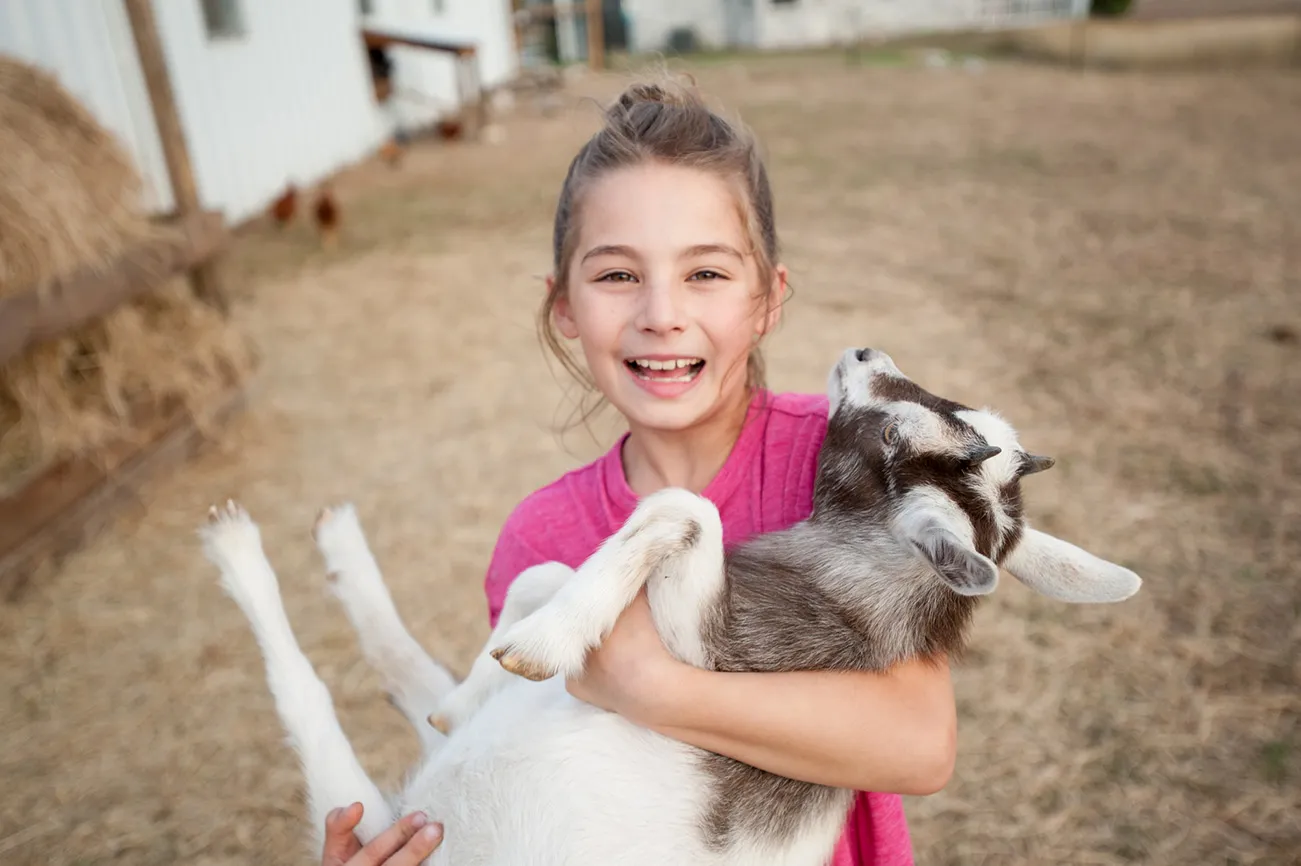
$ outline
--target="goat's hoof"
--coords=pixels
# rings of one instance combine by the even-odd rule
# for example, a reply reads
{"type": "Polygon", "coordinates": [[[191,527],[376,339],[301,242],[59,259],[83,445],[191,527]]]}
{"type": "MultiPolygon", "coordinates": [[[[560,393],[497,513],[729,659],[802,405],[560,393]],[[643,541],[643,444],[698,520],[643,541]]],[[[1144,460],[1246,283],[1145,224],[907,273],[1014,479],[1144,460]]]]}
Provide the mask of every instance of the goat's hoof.
{"type": "Polygon", "coordinates": [[[432,713],[428,718],[428,723],[439,732],[447,736],[450,732],[451,724],[447,716],[439,713],[432,713]]]}
{"type": "Polygon", "coordinates": [[[311,532],[313,539],[318,541],[322,527],[332,519],[334,515],[333,509],[329,507],[322,507],[318,512],[314,521],[311,532]]]}
{"type": "Polygon", "coordinates": [[[541,665],[510,652],[511,647],[507,646],[492,650],[491,655],[509,673],[534,681],[542,681],[550,678],[555,673],[546,669],[541,665]]]}
{"type": "Polygon", "coordinates": [[[216,525],[225,522],[245,520],[249,517],[247,513],[234,499],[228,499],[224,505],[220,506],[214,504],[209,507],[207,518],[209,524],[216,525]]]}

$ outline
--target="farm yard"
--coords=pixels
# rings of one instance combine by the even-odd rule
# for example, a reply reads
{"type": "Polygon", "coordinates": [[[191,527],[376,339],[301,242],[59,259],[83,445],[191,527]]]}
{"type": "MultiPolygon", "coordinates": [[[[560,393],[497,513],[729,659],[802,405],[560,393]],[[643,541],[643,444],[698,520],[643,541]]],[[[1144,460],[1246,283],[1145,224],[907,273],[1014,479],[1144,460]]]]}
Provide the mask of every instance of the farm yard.
{"type": "MultiPolygon", "coordinates": [[[[906,801],[918,864],[1288,864],[1301,852],[1301,254],[1301,77],[1297,70],[1086,72],[1000,60],[935,68],[911,53],[866,54],[857,64],[833,52],[683,63],[709,95],[753,125],[767,147],[794,296],[767,353],[773,388],[817,392],[844,346],[879,346],[922,385],[958,400],[997,407],[1056,468],[1027,482],[1028,511],[1036,525],[1136,569],[1146,580],[1139,596],[1116,607],[1068,607],[1037,597],[1008,579],[979,612],[969,655],[954,668],[960,718],[957,771],[942,793],[906,801]]],[[[558,436],[574,407],[571,388],[537,343],[533,318],[549,263],[551,210],[569,158],[598,122],[598,107],[628,80],[615,71],[571,81],[553,113],[523,101],[502,116],[503,142],[417,143],[397,170],[376,160],[335,179],[344,222],[338,246],[321,250],[309,224],[253,224],[238,234],[228,267],[236,325],[256,343],[261,367],[246,408],[197,459],[147,485],[136,508],[0,612],[0,861],[11,864],[223,864],[307,862],[299,768],[282,735],[250,629],[200,554],[195,532],[210,502],[237,496],[259,522],[298,639],[326,682],[361,761],[381,781],[394,784],[417,753],[416,739],[384,697],[326,583],[308,531],[318,506],[352,499],[406,624],[433,656],[463,675],[488,632],[482,577],[502,520],[523,495],[606,449],[616,431],[607,415],[558,436]]]]}

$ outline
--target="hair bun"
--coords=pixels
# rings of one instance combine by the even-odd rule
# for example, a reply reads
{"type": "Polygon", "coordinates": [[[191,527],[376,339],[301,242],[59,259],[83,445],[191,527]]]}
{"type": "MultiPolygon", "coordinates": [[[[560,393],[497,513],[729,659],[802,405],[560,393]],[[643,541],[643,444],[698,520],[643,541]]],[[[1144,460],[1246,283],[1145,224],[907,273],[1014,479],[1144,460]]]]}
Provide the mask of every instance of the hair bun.
{"type": "Polygon", "coordinates": [[[671,101],[668,93],[660,84],[638,83],[630,86],[622,93],[617,103],[624,108],[630,108],[635,104],[644,102],[666,104],[671,101]]]}
{"type": "Polygon", "coordinates": [[[606,113],[608,120],[614,120],[626,117],[640,105],[676,106],[685,106],[691,104],[691,98],[679,89],[657,83],[639,82],[628,86],[606,113]]]}

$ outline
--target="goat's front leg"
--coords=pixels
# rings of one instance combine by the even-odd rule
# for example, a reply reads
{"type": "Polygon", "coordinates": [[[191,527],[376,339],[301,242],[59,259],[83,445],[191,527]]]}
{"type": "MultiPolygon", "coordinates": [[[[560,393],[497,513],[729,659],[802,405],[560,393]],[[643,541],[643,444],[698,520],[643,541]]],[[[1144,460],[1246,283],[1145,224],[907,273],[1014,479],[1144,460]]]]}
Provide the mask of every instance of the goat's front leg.
{"type": "Polygon", "coordinates": [[[444,737],[427,723],[430,716],[456,686],[455,680],[445,668],[433,661],[404,625],[367,543],[353,506],[345,504],[322,510],[313,529],[313,536],[323,557],[332,592],[340,601],[357,634],[364,658],[380,675],[391,699],[416,731],[427,756],[442,745],[444,737]]]}
{"type": "Polygon", "coordinates": [[[428,722],[445,735],[468,720],[494,694],[514,679],[494,658],[491,651],[514,624],[533,613],[552,598],[561,586],[575,574],[574,570],[560,562],[548,562],[531,567],[519,574],[511,584],[495,627],[476,659],[467,677],[445,698],[428,722]]]}
{"type": "Polygon", "coordinates": [[[715,560],[718,571],[722,568],[721,522],[716,507],[706,499],[681,489],[670,488],[645,497],[620,530],[603,544],[559,590],[551,601],[507,630],[490,652],[506,670],[536,681],[556,675],[571,677],[582,673],[588,651],[598,646],[650,577],[683,574],[685,564],[715,560]]]}
{"type": "Polygon", "coordinates": [[[221,585],[246,615],[264,658],[267,678],[279,716],[304,770],[312,831],[320,851],[327,811],[360,801],[365,813],[355,832],[364,845],[395,821],[392,808],[360,765],[337,720],[329,691],[297,644],[283,607],[276,576],[265,555],[257,526],[242,508],[230,501],[224,508],[212,508],[208,525],[201,530],[205,554],[220,570],[221,585]]]}

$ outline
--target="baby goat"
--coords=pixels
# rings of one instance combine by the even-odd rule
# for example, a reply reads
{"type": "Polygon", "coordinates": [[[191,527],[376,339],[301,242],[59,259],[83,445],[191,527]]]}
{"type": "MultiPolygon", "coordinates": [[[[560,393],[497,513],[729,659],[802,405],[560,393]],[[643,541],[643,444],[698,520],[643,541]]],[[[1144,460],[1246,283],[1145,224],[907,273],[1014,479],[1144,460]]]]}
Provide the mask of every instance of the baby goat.
{"type": "Polygon", "coordinates": [[[313,824],[319,834],[326,810],[360,799],[366,808],[359,834],[366,841],[406,811],[419,809],[446,826],[445,843],[430,859],[432,864],[715,864],[719,866],[822,866],[842,831],[852,792],[784,778],[653,733],[569,696],[562,678],[575,674],[644,585],[660,636],[675,657],[699,667],[729,671],[882,670],[902,660],[959,651],[978,598],[995,590],[1000,566],[1040,593],[1067,602],[1112,602],[1131,597],[1141,585],[1135,573],[1025,525],[1019,480],[1053,464],[1020,448],[1014,430],[997,416],[936,397],[905,378],[886,354],[867,349],[845,351],[829,377],[830,420],[819,463],[813,514],[789,529],[755,537],[724,553],[719,514],[707,499],[673,488],[643,498],[629,520],[576,571],[554,563],[529,569],[514,581],[501,618],[465,681],[457,687],[403,628],[350,507],[322,514],[315,537],[364,651],[425,743],[425,759],[395,801],[386,800],[362,770],[336,720],[330,697],[292,636],[256,527],[236,504],[214,512],[204,533],[207,551],[259,640],[278,711],[305,768],[313,824]]]}

